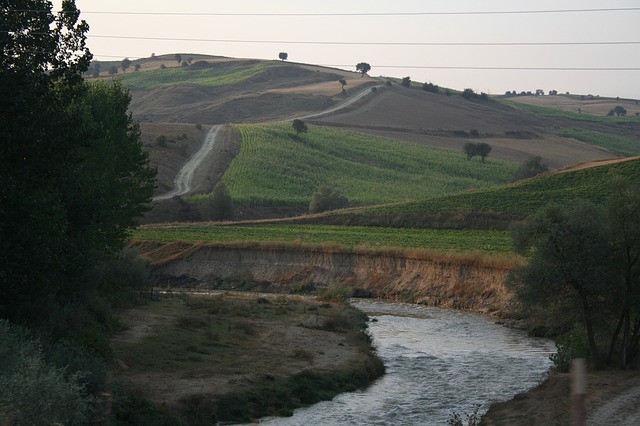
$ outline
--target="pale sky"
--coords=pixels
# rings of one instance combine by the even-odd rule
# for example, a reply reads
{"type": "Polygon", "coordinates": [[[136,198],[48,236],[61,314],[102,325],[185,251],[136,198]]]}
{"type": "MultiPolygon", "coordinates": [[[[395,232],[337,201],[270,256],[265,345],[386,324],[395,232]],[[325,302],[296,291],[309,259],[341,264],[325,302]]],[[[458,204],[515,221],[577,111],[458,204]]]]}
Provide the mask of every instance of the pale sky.
{"type": "Polygon", "coordinates": [[[90,28],[89,47],[98,60],[130,59],[170,53],[196,53],[246,58],[277,59],[279,51],[288,52],[290,61],[336,66],[354,71],[357,62],[368,62],[372,67],[370,74],[398,77],[410,76],[412,80],[429,82],[454,89],[471,88],[478,92],[501,94],[508,90],[542,90],[640,99],[640,44],[499,46],[451,46],[290,44],[285,42],[400,43],[560,43],[640,42],[640,10],[549,13],[490,14],[477,12],[548,11],[584,9],[640,8],[640,0],[482,0],[396,0],[326,0],[318,1],[296,0],[172,0],[75,0],[90,28]],[[404,67],[557,68],[636,68],[632,70],[499,70],[415,68],[404,67]],[[376,16],[251,16],[247,14],[367,14],[401,13],[406,12],[432,14],[376,16]],[[119,39],[114,36],[166,38],[170,40],[119,39]],[[157,13],[128,15],[103,13],[110,12],[157,13]],[[193,39],[218,41],[178,41],[170,39],[193,39]],[[242,40],[254,42],[224,42],[219,40],[242,40]],[[258,41],[278,41],[282,43],[262,43],[258,41]],[[227,13],[236,16],[215,16],[227,13]]]}

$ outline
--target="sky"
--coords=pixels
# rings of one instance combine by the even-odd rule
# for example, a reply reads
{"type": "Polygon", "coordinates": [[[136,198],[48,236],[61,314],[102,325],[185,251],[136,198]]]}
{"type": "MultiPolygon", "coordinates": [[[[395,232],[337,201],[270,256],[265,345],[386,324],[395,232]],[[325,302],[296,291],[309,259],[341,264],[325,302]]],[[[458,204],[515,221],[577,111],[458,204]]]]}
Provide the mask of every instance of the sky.
{"type": "MultiPolygon", "coordinates": [[[[290,61],[327,65],[354,71],[357,62],[369,62],[372,76],[410,77],[412,81],[427,82],[460,90],[467,88],[491,94],[502,94],[506,91],[553,90],[560,92],[640,99],[640,0],[455,0],[324,0],[320,1],[298,0],[173,0],[75,0],[83,18],[89,23],[88,45],[97,60],[147,57],[152,54],[195,53],[244,58],[277,59],[279,52],[287,52],[290,61]],[[630,9],[639,10],[583,11],[587,9],[630,9]],[[541,43],[572,43],[550,45],[541,43]]],[[[55,0],[54,9],[61,1],[55,0]]]]}

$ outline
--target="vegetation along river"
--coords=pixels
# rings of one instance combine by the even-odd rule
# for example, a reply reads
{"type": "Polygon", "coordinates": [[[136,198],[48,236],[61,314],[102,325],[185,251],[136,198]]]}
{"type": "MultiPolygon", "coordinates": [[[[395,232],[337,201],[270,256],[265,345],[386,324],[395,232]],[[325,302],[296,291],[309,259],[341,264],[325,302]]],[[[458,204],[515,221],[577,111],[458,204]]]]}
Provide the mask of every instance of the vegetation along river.
{"type": "Polygon", "coordinates": [[[387,374],[366,390],[341,394],[332,400],[297,410],[291,418],[263,419],[263,423],[274,425],[390,425],[445,425],[455,411],[464,419],[479,406],[478,415],[484,414],[492,402],[507,400],[517,394],[535,386],[543,379],[551,364],[549,357],[555,350],[554,342],[544,339],[528,338],[524,332],[495,324],[491,318],[473,313],[407,304],[357,300],[354,305],[368,314],[372,320],[368,326],[379,354],[387,367],[387,374]]]}

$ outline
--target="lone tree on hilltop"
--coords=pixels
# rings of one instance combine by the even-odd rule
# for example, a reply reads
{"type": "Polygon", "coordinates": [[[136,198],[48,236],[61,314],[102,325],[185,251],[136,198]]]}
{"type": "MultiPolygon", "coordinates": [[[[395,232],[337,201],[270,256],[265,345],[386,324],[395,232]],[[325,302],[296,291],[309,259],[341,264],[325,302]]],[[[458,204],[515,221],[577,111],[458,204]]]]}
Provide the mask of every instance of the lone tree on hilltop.
{"type": "Polygon", "coordinates": [[[356,65],[356,70],[360,72],[361,74],[361,78],[363,78],[365,74],[367,74],[369,70],[370,72],[371,67],[370,64],[369,64],[365,62],[361,62],[356,65]]]}
{"type": "Polygon", "coordinates": [[[614,115],[619,116],[626,116],[627,112],[627,110],[623,107],[618,105],[612,109],[611,109],[607,115],[612,116],[614,115]]]}
{"type": "Polygon", "coordinates": [[[296,136],[299,136],[300,133],[306,133],[308,130],[308,128],[304,121],[300,119],[294,119],[292,123],[292,127],[296,132],[296,136]]]}
{"type": "Polygon", "coordinates": [[[128,58],[124,58],[121,62],[121,67],[124,73],[126,73],[126,70],[130,67],[131,63],[131,60],[128,58]]]}
{"type": "Polygon", "coordinates": [[[402,78],[401,85],[408,88],[411,86],[411,80],[409,76],[402,78]]]}
{"type": "Polygon", "coordinates": [[[287,60],[288,58],[288,53],[284,52],[280,52],[278,56],[281,61],[287,60]]]}
{"type": "Polygon", "coordinates": [[[174,58],[178,64],[179,65],[180,65],[182,61],[182,56],[180,54],[176,54],[175,53],[174,58]]]}
{"type": "Polygon", "coordinates": [[[347,85],[347,81],[343,78],[341,78],[337,81],[341,84],[342,92],[346,92],[345,91],[344,85],[345,86],[347,85]]]}

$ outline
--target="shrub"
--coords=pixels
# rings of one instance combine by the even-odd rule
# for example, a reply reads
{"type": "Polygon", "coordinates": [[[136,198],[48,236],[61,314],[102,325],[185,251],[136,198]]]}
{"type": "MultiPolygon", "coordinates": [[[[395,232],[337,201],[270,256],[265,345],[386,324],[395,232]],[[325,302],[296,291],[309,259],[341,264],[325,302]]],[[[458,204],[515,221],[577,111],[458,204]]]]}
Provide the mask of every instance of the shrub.
{"type": "Polygon", "coordinates": [[[341,195],[339,190],[326,186],[320,186],[317,191],[313,193],[309,206],[309,213],[317,213],[325,211],[343,208],[347,207],[349,203],[348,198],[341,195]]]}
{"type": "Polygon", "coordinates": [[[156,145],[161,147],[165,147],[167,144],[168,139],[166,135],[160,135],[155,138],[155,143],[156,145]]]}
{"type": "Polygon", "coordinates": [[[228,220],[233,218],[234,214],[234,206],[233,201],[224,183],[220,181],[215,187],[211,196],[205,199],[202,204],[202,212],[206,219],[213,220],[228,220]]]}
{"type": "Polygon", "coordinates": [[[11,326],[6,320],[0,320],[0,392],[0,417],[5,424],[85,424],[89,421],[90,398],[86,396],[83,387],[80,383],[80,375],[75,375],[65,379],[65,370],[47,364],[37,341],[32,340],[25,329],[11,326]]]}
{"type": "Polygon", "coordinates": [[[439,93],[439,86],[435,85],[431,83],[424,83],[422,87],[423,90],[428,92],[435,93],[439,93]]]}
{"type": "Polygon", "coordinates": [[[572,331],[567,337],[560,339],[556,342],[557,353],[550,356],[551,361],[553,361],[555,368],[560,372],[568,372],[570,368],[572,359],[577,358],[583,358],[590,361],[590,351],[588,342],[585,334],[577,331],[572,331]]]}
{"type": "Polygon", "coordinates": [[[514,181],[520,180],[533,177],[537,175],[545,172],[549,170],[548,166],[543,162],[541,156],[536,156],[530,158],[521,164],[514,174],[514,181]]]}
{"type": "Polygon", "coordinates": [[[403,87],[407,87],[407,88],[411,86],[411,80],[409,76],[402,78],[401,84],[403,87]]]}

